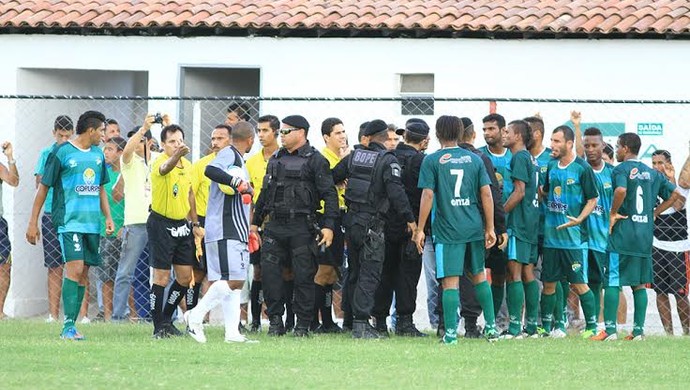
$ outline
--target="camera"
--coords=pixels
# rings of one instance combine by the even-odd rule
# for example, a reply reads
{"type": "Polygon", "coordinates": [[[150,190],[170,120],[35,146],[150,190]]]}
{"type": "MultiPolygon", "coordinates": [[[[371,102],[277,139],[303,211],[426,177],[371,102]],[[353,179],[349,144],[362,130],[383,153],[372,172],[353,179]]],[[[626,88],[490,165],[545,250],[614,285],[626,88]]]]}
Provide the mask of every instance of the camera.
{"type": "Polygon", "coordinates": [[[163,119],[161,114],[160,113],[156,113],[154,116],[154,120],[153,123],[161,124],[163,123],[163,119]]]}

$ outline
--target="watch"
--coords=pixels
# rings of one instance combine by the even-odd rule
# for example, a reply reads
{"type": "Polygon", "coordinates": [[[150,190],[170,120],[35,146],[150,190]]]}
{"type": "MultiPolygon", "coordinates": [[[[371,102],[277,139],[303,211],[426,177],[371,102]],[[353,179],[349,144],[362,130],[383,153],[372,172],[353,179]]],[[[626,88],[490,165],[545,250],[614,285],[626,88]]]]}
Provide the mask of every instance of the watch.
{"type": "Polygon", "coordinates": [[[193,222],[192,225],[194,227],[201,227],[201,223],[199,222],[193,222]]]}

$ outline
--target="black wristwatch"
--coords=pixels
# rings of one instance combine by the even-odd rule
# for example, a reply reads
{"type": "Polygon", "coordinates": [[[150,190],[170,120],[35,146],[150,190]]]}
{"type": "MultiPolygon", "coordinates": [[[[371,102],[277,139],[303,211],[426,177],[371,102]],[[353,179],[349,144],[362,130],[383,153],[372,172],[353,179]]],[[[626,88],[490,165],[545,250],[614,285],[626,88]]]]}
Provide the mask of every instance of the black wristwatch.
{"type": "Polygon", "coordinates": [[[201,227],[201,223],[197,221],[198,222],[193,222],[192,225],[194,227],[201,227]]]}

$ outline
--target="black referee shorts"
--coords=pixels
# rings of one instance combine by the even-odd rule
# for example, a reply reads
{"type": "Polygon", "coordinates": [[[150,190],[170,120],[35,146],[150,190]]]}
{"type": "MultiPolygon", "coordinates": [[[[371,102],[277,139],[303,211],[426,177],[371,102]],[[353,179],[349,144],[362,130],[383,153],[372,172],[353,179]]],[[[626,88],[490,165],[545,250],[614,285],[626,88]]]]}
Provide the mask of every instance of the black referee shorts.
{"type": "Polygon", "coordinates": [[[170,219],[152,211],[149,216],[146,225],[149,242],[150,260],[150,266],[156,269],[169,269],[173,265],[183,265],[194,266],[197,262],[195,258],[195,247],[193,239],[192,228],[191,224],[185,219],[179,220],[170,219]]]}

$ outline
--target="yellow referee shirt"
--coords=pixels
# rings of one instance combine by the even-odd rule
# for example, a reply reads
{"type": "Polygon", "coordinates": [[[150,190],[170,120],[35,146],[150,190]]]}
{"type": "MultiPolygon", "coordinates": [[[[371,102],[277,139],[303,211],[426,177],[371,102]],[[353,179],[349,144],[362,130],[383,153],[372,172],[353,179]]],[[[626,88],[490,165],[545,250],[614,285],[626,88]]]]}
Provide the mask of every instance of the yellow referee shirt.
{"type": "Polygon", "coordinates": [[[186,218],[190,210],[190,204],[188,195],[192,184],[192,167],[190,161],[183,157],[180,160],[177,166],[165,176],[161,176],[159,172],[160,166],[170,157],[163,152],[153,163],[151,172],[152,194],[152,210],[157,213],[167,218],[177,220],[181,220],[186,218]],[[182,168],[178,167],[182,164],[182,168]]]}
{"type": "Polygon", "coordinates": [[[245,163],[247,169],[250,177],[250,183],[254,190],[253,202],[255,203],[258,199],[266,172],[268,163],[268,161],[264,159],[264,150],[263,148],[257,153],[256,153],[247,159],[245,163]]]}
{"type": "Polygon", "coordinates": [[[205,176],[205,170],[207,165],[216,157],[216,153],[214,152],[193,163],[192,166],[192,190],[195,196],[197,216],[205,216],[207,208],[211,181],[208,177],[205,176]]]}
{"type": "MultiPolygon", "coordinates": [[[[322,155],[328,160],[331,170],[340,162],[341,158],[331,150],[327,147],[322,150],[322,155]]],[[[337,192],[338,196],[339,208],[344,210],[345,206],[345,201],[344,197],[345,189],[343,188],[336,187],[337,192]]],[[[321,203],[321,209],[317,212],[323,213],[323,200],[321,203]]]]}

